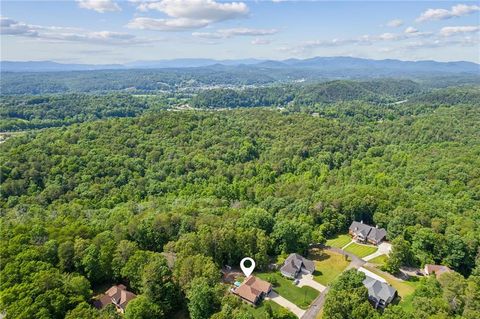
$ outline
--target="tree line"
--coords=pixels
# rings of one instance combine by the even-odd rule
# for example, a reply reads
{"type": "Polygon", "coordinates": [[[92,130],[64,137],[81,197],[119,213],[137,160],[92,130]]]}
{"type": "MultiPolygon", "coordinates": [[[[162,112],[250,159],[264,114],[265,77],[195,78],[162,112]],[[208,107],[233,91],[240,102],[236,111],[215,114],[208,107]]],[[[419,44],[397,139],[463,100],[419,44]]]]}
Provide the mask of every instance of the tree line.
{"type": "MultiPolygon", "coordinates": [[[[211,112],[154,112],[133,118],[109,119],[28,133],[8,140],[1,145],[1,226],[0,271],[1,279],[0,305],[9,316],[21,318],[113,317],[111,308],[100,313],[89,305],[90,299],[103,285],[122,282],[139,295],[127,308],[126,318],[168,318],[181,309],[187,309],[192,318],[252,318],[219,283],[220,268],[226,264],[235,265],[245,255],[252,255],[263,270],[277,254],[305,253],[311,243],[323,243],[326,238],[345,231],[352,220],[361,220],[387,228],[389,238],[394,244],[394,261],[399,265],[407,264],[420,266],[426,263],[443,263],[467,278],[464,287],[470,287],[480,272],[479,239],[479,108],[475,105],[460,104],[449,108],[439,106],[434,112],[382,121],[350,121],[325,119],[302,113],[286,114],[278,111],[258,109],[211,112]],[[173,266],[167,262],[173,255],[176,261],[173,266]]],[[[464,307],[453,312],[446,311],[447,316],[464,315],[464,307]]],[[[287,318],[288,314],[272,311],[271,318],[287,318]]],[[[445,306],[441,305],[427,313],[441,314],[445,306]]],[[[443,287],[432,295],[439,296],[446,292],[443,287]]],[[[396,266],[393,262],[389,265],[393,273],[396,266]]]]}

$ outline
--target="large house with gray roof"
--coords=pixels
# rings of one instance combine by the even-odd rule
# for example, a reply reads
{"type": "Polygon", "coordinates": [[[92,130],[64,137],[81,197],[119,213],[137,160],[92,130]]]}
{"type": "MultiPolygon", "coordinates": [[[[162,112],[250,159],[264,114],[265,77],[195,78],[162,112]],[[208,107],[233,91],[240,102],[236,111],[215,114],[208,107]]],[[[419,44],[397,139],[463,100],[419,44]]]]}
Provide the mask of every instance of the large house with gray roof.
{"type": "Polygon", "coordinates": [[[283,265],[280,269],[280,272],[286,277],[294,279],[301,273],[304,274],[312,274],[315,270],[315,264],[313,261],[309,260],[298,254],[292,252],[285,261],[283,265]]]}
{"type": "Polygon", "coordinates": [[[372,244],[377,245],[381,243],[386,237],[387,233],[385,229],[371,226],[363,223],[363,221],[361,222],[353,221],[349,229],[349,233],[356,241],[363,242],[368,242],[372,244]]]}
{"type": "Polygon", "coordinates": [[[368,297],[370,301],[374,306],[376,308],[381,307],[379,308],[384,308],[394,300],[397,295],[396,289],[384,282],[372,278],[367,275],[363,282],[364,286],[368,289],[368,297]]]}

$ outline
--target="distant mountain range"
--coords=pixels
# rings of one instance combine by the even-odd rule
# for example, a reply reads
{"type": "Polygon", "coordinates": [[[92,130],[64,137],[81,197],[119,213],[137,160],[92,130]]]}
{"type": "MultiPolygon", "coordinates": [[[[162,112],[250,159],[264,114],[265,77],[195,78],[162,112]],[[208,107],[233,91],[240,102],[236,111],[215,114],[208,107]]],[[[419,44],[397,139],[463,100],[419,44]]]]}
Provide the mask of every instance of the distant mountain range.
{"type": "Polygon", "coordinates": [[[0,61],[0,68],[2,72],[45,72],[97,70],[134,69],[197,68],[233,67],[263,69],[292,70],[290,69],[325,71],[330,73],[338,70],[344,72],[349,70],[366,72],[370,71],[375,72],[387,73],[399,71],[403,74],[407,72],[434,73],[467,73],[480,74],[480,65],[472,62],[461,61],[453,62],[440,62],[427,60],[421,61],[404,61],[391,59],[377,60],[348,57],[317,57],[308,59],[290,59],[278,61],[274,60],[247,59],[235,60],[195,59],[180,59],[149,61],[139,61],[123,64],[67,64],[50,61],[0,61]]]}

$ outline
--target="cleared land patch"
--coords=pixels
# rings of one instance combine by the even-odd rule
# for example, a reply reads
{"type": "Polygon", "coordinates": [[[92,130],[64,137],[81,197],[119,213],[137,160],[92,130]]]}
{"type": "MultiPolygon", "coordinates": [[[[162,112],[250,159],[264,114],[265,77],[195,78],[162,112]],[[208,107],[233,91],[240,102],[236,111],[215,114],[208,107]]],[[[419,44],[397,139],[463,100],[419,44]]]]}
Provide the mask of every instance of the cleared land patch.
{"type": "Polygon", "coordinates": [[[324,250],[316,249],[312,249],[309,256],[310,259],[314,260],[316,270],[313,275],[315,280],[321,284],[327,286],[331,284],[335,279],[338,276],[343,272],[350,262],[345,256],[338,253],[333,252],[324,250]]]}

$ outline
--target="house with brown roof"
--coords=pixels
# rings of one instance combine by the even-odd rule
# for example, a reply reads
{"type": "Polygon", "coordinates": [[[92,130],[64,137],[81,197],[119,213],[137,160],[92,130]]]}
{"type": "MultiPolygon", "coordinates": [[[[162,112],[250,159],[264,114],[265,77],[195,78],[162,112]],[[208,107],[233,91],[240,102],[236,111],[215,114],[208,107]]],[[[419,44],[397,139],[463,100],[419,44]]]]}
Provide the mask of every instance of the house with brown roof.
{"type": "Polygon", "coordinates": [[[266,296],[270,293],[272,289],[272,285],[269,283],[254,276],[248,276],[239,287],[232,290],[234,294],[238,295],[242,299],[251,304],[256,305],[266,296]]]}
{"type": "Polygon", "coordinates": [[[449,267],[442,265],[425,264],[424,271],[426,275],[436,274],[434,275],[437,277],[442,274],[447,272],[451,272],[454,271],[449,268],[449,267]]]}
{"type": "Polygon", "coordinates": [[[119,312],[124,313],[127,305],[132,299],[136,298],[135,294],[127,290],[126,286],[120,284],[120,285],[113,286],[107,290],[104,294],[100,295],[99,298],[94,301],[94,306],[99,309],[103,309],[110,304],[112,304],[116,307],[119,312]]]}

